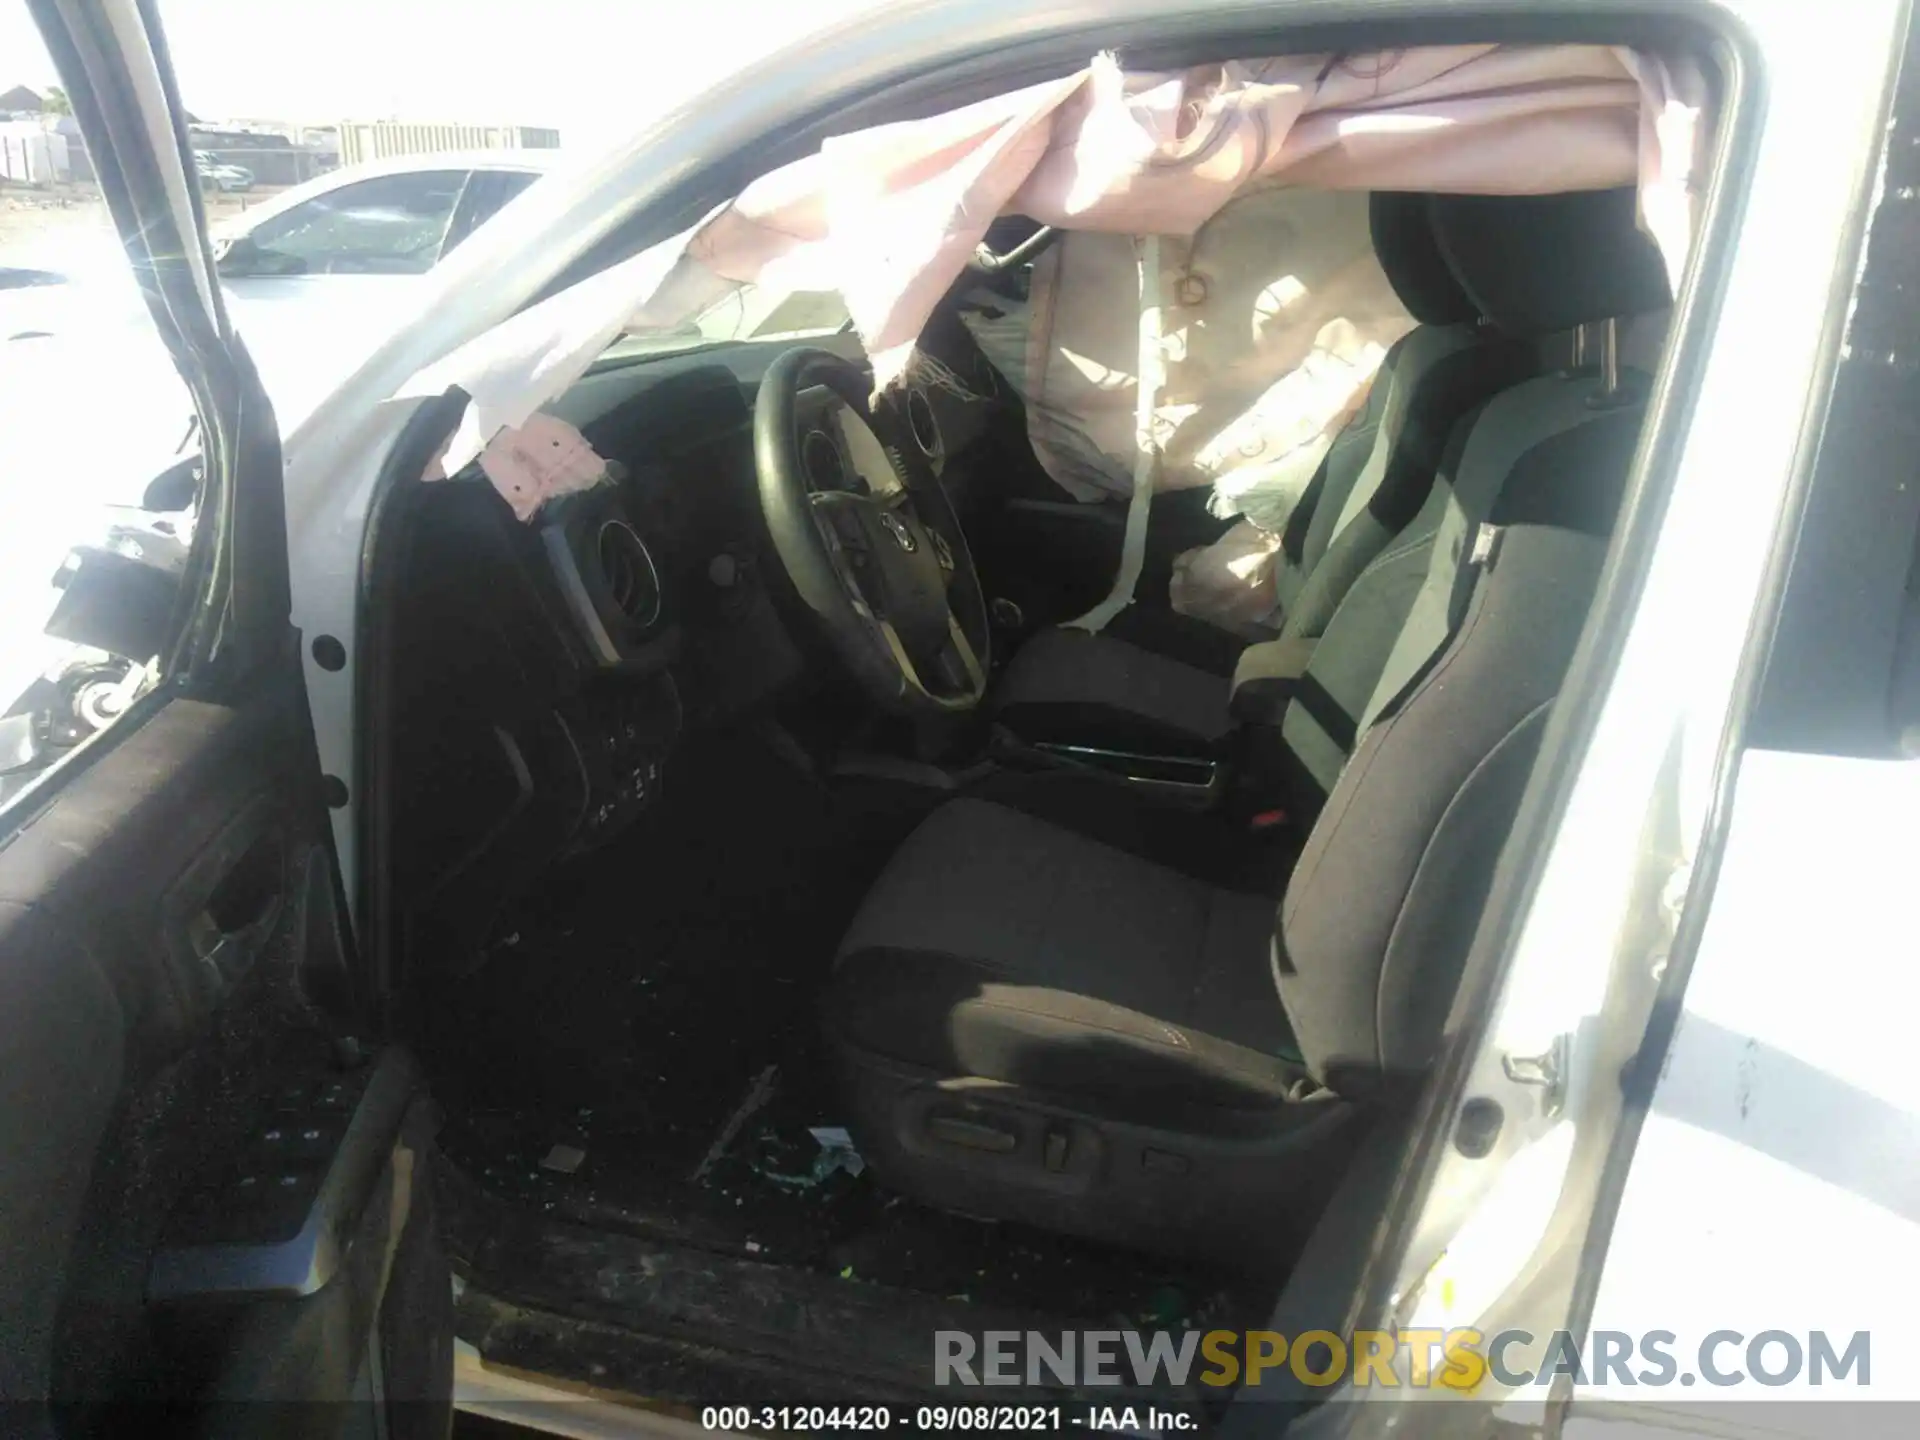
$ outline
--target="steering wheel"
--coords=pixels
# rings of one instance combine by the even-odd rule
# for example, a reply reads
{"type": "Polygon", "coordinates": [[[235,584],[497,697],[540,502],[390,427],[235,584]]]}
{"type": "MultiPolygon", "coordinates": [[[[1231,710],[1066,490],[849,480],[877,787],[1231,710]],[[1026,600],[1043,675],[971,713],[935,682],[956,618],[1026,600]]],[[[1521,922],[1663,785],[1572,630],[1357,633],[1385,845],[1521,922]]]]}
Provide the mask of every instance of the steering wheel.
{"type": "MultiPolygon", "coordinates": [[[[876,704],[897,714],[942,714],[971,710],[986,694],[990,630],[977,576],[952,504],[915,444],[884,445],[867,404],[868,379],[858,367],[827,350],[796,347],[777,358],[762,379],[755,408],[755,454],[760,497],[772,542],[799,598],[856,681],[876,704]],[[821,470],[831,470],[847,488],[823,486],[821,470]]],[[[889,415],[881,428],[905,427],[889,415]]]]}

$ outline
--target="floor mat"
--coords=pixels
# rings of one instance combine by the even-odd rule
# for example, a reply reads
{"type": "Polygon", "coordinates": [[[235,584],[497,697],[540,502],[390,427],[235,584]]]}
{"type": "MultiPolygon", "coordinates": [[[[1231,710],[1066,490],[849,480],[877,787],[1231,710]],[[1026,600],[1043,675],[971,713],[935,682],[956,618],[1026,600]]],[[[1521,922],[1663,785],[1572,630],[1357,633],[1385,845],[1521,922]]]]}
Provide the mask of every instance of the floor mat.
{"type": "Polygon", "coordinates": [[[875,869],[927,805],[925,793],[876,782],[833,792],[750,737],[710,738],[677,757],[661,801],[618,843],[565,865],[504,919],[481,967],[423,1018],[436,1068],[447,1074],[446,1099],[470,1111],[592,1111],[601,1134],[643,1145],[661,1166],[692,1168],[737,1100],[745,1077],[778,1059],[785,1036],[811,1022],[811,1007],[840,933],[875,869]]]}
{"type": "Polygon", "coordinates": [[[430,1016],[423,1046],[449,1120],[441,1140],[448,1159],[485,1188],[575,1221],[824,1271],[844,1278],[1097,1321],[1175,1326],[1258,1312],[1273,1286],[1015,1227],[937,1212],[879,1189],[833,1132],[839,1118],[814,1011],[836,941],[879,867],[931,802],[928,791],[877,781],[823,785],[763,747],[738,741],[680,758],[673,788],[620,844],[573,864],[508,920],[481,969],[430,1016]]]}

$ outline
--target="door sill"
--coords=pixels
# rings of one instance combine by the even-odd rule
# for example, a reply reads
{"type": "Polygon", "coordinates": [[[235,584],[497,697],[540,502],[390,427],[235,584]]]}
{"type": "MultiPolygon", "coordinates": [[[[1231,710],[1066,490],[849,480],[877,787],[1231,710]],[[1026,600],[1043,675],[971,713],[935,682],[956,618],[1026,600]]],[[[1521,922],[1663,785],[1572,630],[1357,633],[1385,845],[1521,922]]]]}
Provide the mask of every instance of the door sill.
{"type": "Polygon", "coordinates": [[[647,1409],[638,1405],[565,1388],[537,1378],[488,1366],[477,1349],[465,1340],[455,1339],[454,1402],[456,1409],[515,1426],[579,1440],[687,1440],[694,1436],[724,1433],[705,1430],[697,1422],[647,1409]]]}

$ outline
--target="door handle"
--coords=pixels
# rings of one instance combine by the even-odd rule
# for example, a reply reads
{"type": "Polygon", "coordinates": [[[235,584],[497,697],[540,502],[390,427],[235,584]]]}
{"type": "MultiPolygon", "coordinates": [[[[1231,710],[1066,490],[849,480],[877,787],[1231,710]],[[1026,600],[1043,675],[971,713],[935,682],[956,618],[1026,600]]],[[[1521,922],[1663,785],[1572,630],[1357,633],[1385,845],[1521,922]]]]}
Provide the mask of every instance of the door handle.
{"type": "Polygon", "coordinates": [[[282,919],[288,896],[289,832],[279,805],[268,795],[256,795],[189,864],[170,890],[165,905],[167,943],[191,988],[210,1007],[247,972],[282,919]]]}
{"type": "Polygon", "coordinates": [[[221,869],[201,908],[189,918],[189,942],[198,958],[215,972],[223,986],[233,983],[250,965],[264,940],[272,933],[284,907],[286,891],[286,848],[284,827],[272,823],[253,837],[239,854],[221,869]]]}

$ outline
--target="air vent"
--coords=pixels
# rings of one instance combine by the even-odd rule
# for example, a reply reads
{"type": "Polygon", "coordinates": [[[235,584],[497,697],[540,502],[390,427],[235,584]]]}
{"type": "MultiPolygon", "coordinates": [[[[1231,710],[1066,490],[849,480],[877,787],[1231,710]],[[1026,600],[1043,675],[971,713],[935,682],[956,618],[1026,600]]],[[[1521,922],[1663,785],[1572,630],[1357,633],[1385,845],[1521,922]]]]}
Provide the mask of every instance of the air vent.
{"type": "Polygon", "coordinates": [[[598,539],[598,560],[608,599],[622,615],[642,629],[652,626],[660,616],[661,592],[657,571],[649,552],[633,528],[623,521],[611,521],[602,526],[598,539]]]}
{"type": "Polygon", "coordinates": [[[943,458],[944,448],[942,437],[930,400],[923,390],[915,388],[908,391],[906,403],[906,412],[909,428],[916,445],[927,459],[937,463],[943,458]]]}

